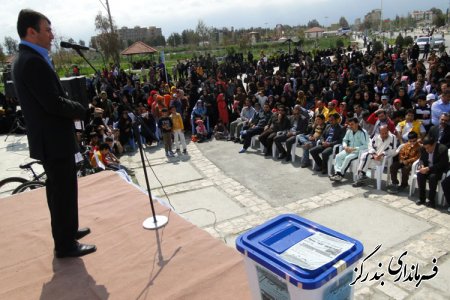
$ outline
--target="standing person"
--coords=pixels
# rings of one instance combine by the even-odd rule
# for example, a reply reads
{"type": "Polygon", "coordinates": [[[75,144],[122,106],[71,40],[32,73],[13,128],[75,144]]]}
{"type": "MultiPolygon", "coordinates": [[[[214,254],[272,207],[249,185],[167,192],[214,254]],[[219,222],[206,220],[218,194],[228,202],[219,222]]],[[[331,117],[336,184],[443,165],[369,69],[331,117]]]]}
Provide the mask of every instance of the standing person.
{"type": "Polygon", "coordinates": [[[13,66],[13,78],[16,90],[27,125],[27,134],[29,145],[30,157],[42,161],[46,176],[46,192],[48,205],[50,212],[55,255],[57,258],[82,256],[96,251],[96,246],[78,243],[77,240],[90,233],[90,228],[78,229],[78,198],[75,153],[79,151],[75,136],[74,119],[84,119],[86,111],[84,107],[77,102],[67,99],[58,77],[54,70],[52,63],[48,54],[54,37],[52,31],[50,20],[41,13],[28,9],[20,10],[17,23],[17,28],[20,39],[19,52],[13,66]]]}
{"type": "Polygon", "coordinates": [[[183,154],[187,154],[187,148],[184,133],[184,128],[183,121],[181,115],[177,111],[176,107],[171,105],[170,110],[171,114],[170,116],[172,120],[173,126],[174,143],[177,150],[178,151],[180,150],[180,146],[181,144],[183,154]]]}
{"type": "Polygon", "coordinates": [[[158,127],[160,128],[163,139],[165,150],[166,156],[169,157],[174,157],[174,153],[172,151],[172,138],[171,136],[173,128],[173,123],[171,118],[169,117],[167,108],[163,108],[161,111],[162,115],[158,122],[158,127]]]}

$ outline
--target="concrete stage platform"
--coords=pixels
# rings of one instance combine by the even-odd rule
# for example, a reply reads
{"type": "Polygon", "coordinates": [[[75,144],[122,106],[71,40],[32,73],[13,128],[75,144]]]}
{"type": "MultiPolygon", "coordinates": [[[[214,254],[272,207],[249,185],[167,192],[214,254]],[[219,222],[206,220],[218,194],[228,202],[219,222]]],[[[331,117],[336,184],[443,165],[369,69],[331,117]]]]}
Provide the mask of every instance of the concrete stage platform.
{"type": "Polygon", "coordinates": [[[156,231],[143,230],[142,223],[151,213],[147,195],[112,172],[103,172],[79,179],[79,205],[80,227],[89,226],[93,232],[81,241],[96,244],[98,248],[97,252],[81,258],[55,259],[53,255],[53,242],[51,236],[49,214],[43,189],[0,199],[0,287],[0,299],[206,299],[250,299],[250,293],[242,257],[239,253],[155,201],[157,214],[168,216],[169,222],[165,227],[156,231]]]}

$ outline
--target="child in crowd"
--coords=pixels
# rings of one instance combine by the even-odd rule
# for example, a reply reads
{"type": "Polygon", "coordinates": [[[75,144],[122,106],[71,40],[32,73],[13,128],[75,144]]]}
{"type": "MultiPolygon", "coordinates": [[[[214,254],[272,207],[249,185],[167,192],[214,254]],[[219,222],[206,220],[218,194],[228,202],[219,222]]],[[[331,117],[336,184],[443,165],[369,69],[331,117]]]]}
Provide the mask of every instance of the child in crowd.
{"type": "Polygon", "coordinates": [[[169,117],[167,108],[162,108],[161,112],[162,114],[158,122],[158,127],[160,128],[162,137],[163,137],[164,145],[167,158],[168,157],[174,157],[174,153],[172,151],[172,137],[171,137],[173,129],[173,123],[171,118],[169,117]]]}
{"type": "Polygon", "coordinates": [[[174,143],[177,150],[178,152],[180,149],[180,145],[182,148],[182,152],[183,154],[187,154],[187,148],[184,133],[184,127],[182,118],[180,113],[178,113],[175,106],[171,106],[170,109],[171,114],[170,117],[172,119],[173,127],[174,143]]]}
{"type": "Polygon", "coordinates": [[[226,139],[229,133],[226,127],[223,123],[222,120],[218,120],[218,122],[213,131],[215,139],[218,140],[226,139]]]}
{"type": "Polygon", "coordinates": [[[197,136],[197,140],[198,142],[202,142],[206,140],[208,136],[208,133],[206,127],[203,122],[202,120],[197,120],[196,123],[197,124],[196,128],[197,136]]]}

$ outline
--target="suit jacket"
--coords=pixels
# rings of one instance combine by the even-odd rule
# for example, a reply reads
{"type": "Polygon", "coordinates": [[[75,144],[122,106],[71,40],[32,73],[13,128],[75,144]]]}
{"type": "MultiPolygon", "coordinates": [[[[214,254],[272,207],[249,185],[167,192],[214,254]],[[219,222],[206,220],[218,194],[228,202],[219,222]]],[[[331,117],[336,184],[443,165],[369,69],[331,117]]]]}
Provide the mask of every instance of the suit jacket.
{"type": "MultiPolygon", "coordinates": [[[[437,178],[439,179],[443,176],[441,175],[448,170],[449,157],[448,156],[448,148],[444,145],[437,143],[436,144],[433,154],[433,164],[430,168],[429,173],[437,174],[437,178]]],[[[421,151],[420,161],[422,161],[425,167],[429,167],[429,155],[423,147],[421,151]]]]}
{"type": "MultiPolygon", "coordinates": [[[[330,145],[332,147],[337,144],[341,144],[344,136],[345,136],[346,130],[345,128],[338,124],[337,124],[335,125],[334,126],[334,130],[332,138],[332,142],[331,140],[330,145]]],[[[321,139],[322,141],[326,141],[327,138],[332,127],[332,125],[330,124],[328,124],[322,134],[321,139]]]]}
{"type": "MultiPolygon", "coordinates": [[[[295,129],[295,135],[301,134],[302,133],[306,133],[306,132],[308,128],[308,124],[309,120],[304,115],[300,115],[297,122],[295,129]]],[[[295,118],[293,115],[289,116],[289,117],[291,124],[291,130],[295,122],[295,118]]]]}
{"type": "Polygon", "coordinates": [[[433,137],[435,141],[441,144],[443,144],[448,148],[450,148],[450,126],[446,126],[444,130],[443,134],[440,140],[439,139],[439,132],[440,130],[439,125],[434,125],[436,126],[432,126],[428,133],[429,136],[433,137]]]}
{"type": "Polygon", "coordinates": [[[80,103],[67,99],[58,77],[55,72],[41,55],[33,49],[25,45],[20,44],[19,47],[19,52],[14,62],[12,74],[17,96],[19,100],[26,123],[29,145],[30,157],[43,161],[50,160],[72,156],[78,151],[78,144],[75,137],[74,119],[83,119],[85,115],[85,109],[80,103]]]}

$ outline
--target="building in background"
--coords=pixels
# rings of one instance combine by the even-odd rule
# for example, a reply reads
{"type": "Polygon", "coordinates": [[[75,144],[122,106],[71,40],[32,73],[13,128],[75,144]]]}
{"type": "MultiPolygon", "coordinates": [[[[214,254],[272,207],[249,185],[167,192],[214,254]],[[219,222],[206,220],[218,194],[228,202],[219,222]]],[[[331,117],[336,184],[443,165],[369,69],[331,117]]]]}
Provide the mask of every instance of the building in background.
{"type": "Polygon", "coordinates": [[[154,26],[146,27],[135,26],[134,28],[123,27],[117,30],[120,39],[124,44],[128,44],[129,42],[144,41],[149,41],[154,40],[162,36],[162,32],[161,28],[158,28],[154,26]]]}

